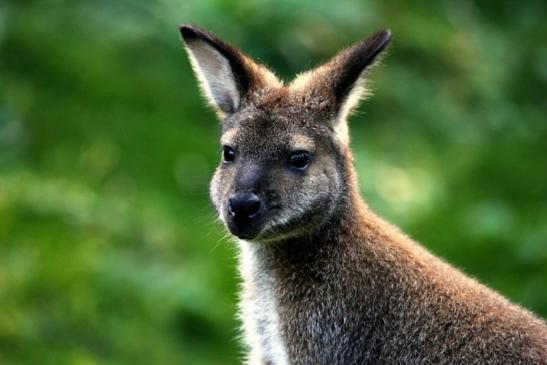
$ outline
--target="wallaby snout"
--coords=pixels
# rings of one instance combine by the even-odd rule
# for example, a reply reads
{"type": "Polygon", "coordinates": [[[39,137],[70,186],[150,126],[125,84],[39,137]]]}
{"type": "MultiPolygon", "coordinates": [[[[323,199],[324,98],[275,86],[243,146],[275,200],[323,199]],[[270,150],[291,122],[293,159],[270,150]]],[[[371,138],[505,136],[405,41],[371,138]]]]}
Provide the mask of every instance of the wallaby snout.
{"type": "Polygon", "coordinates": [[[258,229],[257,225],[263,205],[262,200],[259,196],[251,192],[247,192],[243,193],[238,193],[229,198],[227,207],[229,215],[228,227],[232,233],[240,238],[252,239],[258,233],[258,229]]]}
{"type": "Polygon", "coordinates": [[[261,205],[261,200],[256,194],[252,193],[241,193],[235,195],[229,199],[229,212],[231,216],[235,219],[244,220],[249,220],[257,217],[260,211],[261,205]]]}

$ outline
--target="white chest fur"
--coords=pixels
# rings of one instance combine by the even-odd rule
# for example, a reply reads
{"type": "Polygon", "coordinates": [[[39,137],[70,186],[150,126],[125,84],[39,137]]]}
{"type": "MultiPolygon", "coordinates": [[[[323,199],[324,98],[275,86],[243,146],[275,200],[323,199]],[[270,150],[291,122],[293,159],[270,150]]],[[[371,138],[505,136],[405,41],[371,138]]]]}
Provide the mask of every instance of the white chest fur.
{"type": "Polygon", "coordinates": [[[240,241],[240,270],[243,281],[243,286],[240,301],[240,317],[243,323],[244,337],[246,343],[249,348],[249,353],[247,359],[247,365],[262,365],[266,364],[277,365],[288,365],[286,349],[280,334],[280,324],[274,296],[274,279],[268,270],[270,258],[268,249],[245,241],[240,241]]]}

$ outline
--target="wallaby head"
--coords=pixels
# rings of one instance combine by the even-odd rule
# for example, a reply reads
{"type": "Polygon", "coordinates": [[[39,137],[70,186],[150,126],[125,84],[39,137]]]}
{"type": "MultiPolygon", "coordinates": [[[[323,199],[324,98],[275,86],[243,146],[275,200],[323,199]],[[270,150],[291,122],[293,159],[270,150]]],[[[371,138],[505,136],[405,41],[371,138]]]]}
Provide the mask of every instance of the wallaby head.
{"type": "Polygon", "coordinates": [[[206,98],[215,109],[222,123],[221,148],[221,162],[214,175],[211,185],[211,197],[221,219],[233,234],[246,240],[271,241],[305,234],[329,218],[357,186],[353,174],[346,117],[365,93],[364,76],[390,41],[390,31],[382,31],[340,53],[326,63],[297,77],[286,85],[264,66],[258,64],[243,53],[204,30],[188,25],[182,25],[181,31],[194,69],[206,98]]]}

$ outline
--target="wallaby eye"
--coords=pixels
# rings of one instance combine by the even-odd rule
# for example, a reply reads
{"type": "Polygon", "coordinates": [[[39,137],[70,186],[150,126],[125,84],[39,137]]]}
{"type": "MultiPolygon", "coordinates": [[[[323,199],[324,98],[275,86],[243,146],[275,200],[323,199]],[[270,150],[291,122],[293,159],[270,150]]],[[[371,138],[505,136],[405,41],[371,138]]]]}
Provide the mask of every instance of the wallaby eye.
{"type": "Polygon", "coordinates": [[[222,159],[224,163],[229,163],[234,161],[236,153],[234,149],[226,145],[222,147],[222,159]]]}
{"type": "Polygon", "coordinates": [[[295,169],[302,170],[306,169],[309,165],[311,161],[311,158],[309,153],[304,151],[297,151],[290,154],[288,161],[289,166],[295,169]]]}

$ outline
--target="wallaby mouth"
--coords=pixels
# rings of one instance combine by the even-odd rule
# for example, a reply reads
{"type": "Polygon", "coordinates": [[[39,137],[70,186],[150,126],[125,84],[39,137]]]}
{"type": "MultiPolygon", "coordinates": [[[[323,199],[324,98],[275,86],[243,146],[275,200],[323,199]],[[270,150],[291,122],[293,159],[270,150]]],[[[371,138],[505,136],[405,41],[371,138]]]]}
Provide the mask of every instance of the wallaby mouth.
{"type": "Polygon", "coordinates": [[[240,239],[251,240],[255,238],[260,234],[261,230],[261,225],[256,222],[241,221],[234,219],[229,219],[227,223],[228,228],[231,233],[240,239]]]}

